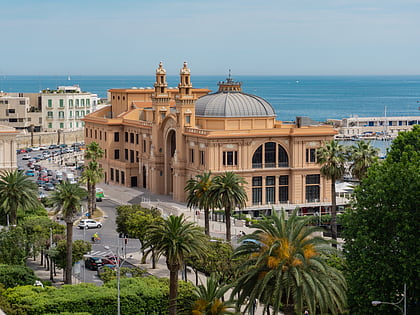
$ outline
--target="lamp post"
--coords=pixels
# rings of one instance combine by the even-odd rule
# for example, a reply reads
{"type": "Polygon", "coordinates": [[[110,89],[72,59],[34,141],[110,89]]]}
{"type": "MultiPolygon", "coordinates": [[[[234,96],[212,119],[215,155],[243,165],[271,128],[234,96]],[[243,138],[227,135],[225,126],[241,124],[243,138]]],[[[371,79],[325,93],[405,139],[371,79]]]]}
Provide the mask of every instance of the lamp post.
{"type": "Polygon", "coordinates": [[[113,252],[110,248],[109,246],[104,246],[105,249],[110,251],[113,256],[115,262],[116,268],[117,288],[117,314],[120,315],[121,315],[121,311],[120,294],[120,269],[123,264],[124,264],[128,257],[123,260],[120,259],[119,252],[119,237],[117,240],[117,255],[115,256],[113,252]]]}
{"type": "Polygon", "coordinates": [[[380,304],[387,304],[392,305],[396,307],[401,311],[403,315],[406,315],[406,284],[404,284],[404,291],[403,296],[400,301],[396,302],[397,303],[378,301],[373,301],[371,302],[373,306],[376,306],[380,304]],[[403,307],[402,307],[399,305],[402,301],[403,303],[403,307]]]}

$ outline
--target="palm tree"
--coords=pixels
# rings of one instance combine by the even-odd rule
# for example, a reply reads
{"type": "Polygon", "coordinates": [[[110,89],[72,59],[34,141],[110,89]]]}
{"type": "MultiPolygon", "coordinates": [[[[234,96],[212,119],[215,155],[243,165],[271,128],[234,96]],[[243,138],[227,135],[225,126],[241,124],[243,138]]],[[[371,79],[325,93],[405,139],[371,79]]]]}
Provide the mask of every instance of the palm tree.
{"type": "Polygon", "coordinates": [[[226,222],[226,239],[229,243],[231,239],[231,222],[230,220],[232,211],[237,207],[240,209],[245,207],[248,199],[246,192],[243,185],[247,183],[243,178],[236,174],[232,172],[225,172],[224,174],[217,176],[213,179],[213,185],[211,189],[209,197],[213,201],[216,206],[225,210],[226,222]]]}
{"type": "Polygon", "coordinates": [[[72,247],[73,225],[81,208],[82,199],[87,195],[86,190],[82,188],[77,184],[71,184],[65,181],[56,186],[56,190],[52,192],[48,199],[48,203],[58,212],[62,211],[62,216],[66,224],[67,233],[66,234],[67,247],[66,262],[66,275],[65,279],[67,284],[72,284],[72,247]]]}
{"type": "Polygon", "coordinates": [[[264,304],[267,308],[271,307],[276,314],[282,307],[285,315],[293,315],[295,310],[300,315],[305,307],[312,313],[331,313],[336,314],[343,309],[346,303],[346,280],[340,272],[326,263],[327,254],[336,253],[336,249],[331,247],[328,241],[315,234],[323,229],[308,225],[310,217],[298,217],[296,209],[287,220],[285,217],[285,211],[273,215],[252,226],[255,230],[252,234],[248,234],[245,241],[235,250],[234,257],[244,258],[240,270],[244,271],[235,284],[232,295],[239,294],[237,305],[243,305],[248,302],[245,309],[249,309],[256,300],[264,304]]]}
{"type": "Polygon", "coordinates": [[[88,211],[91,215],[96,209],[96,184],[100,182],[104,178],[103,170],[97,162],[103,157],[104,151],[96,142],[92,142],[86,146],[86,148],[84,156],[86,160],[91,160],[87,167],[84,170],[82,176],[82,180],[87,186],[89,194],[88,195],[88,211]]]}
{"type": "Polygon", "coordinates": [[[38,189],[36,184],[28,176],[24,175],[22,171],[14,170],[6,170],[1,173],[0,180],[0,207],[3,208],[4,212],[10,214],[10,223],[15,226],[17,222],[17,212],[19,208],[23,209],[34,208],[39,205],[38,196],[38,189]]]}
{"type": "Polygon", "coordinates": [[[187,207],[197,207],[201,210],[204,210],[205,218],[205,234],[210,236],[209,219],[209,211],[212,206],[212,198],[210,198],[210,190],[213,183],[211,176],[211,172],[205,172],[202,174],[196,175],[194,179],[189,179],[185,188],[184,187],[184,191],[188,192],[187,200],[187,207]]]}
{"type": "MultiPolygon", "coordinates": [[[[336,181],[340,179],[344,176],[346,159],[345,155],[345,151],[344,147],[334,140],[325,143],[323,147],[318,148],[316,153],[317,155],[317,163],[322,165],[320,171],[322,175],[331,180],[331,196],[332,200],[331,213],[331,228],[332,238],[337,241],[337,224],[336,219],[337,215],[336,210],[336,191],[335,187],[336,181]]],[[[332,246],[336,247],[335,242],[332,246]]]]}
{"type": "Polygon", "coordinates": [[[170,273],[169,311],[169,314],[176,314],[178,289],[178,273],[184,262],[186,255],[193,255],[204,256],[206,251],[206,237],[200,228],[193,223],[187,222],[183,215],[177,216],[171,215],[160,224],[152,225],[148,230],[148,236],[143,247],[148,248],[145,255],[153,254],[157,259],[163,254],[166,258],[166,263],[170,273]]]}
{"type": "Polygon", "coordinates": [[[92,215],[96,209],[96,184],[102,180],[104,176],[103,170],[96,161],[90,161],[83,171],[82,175],[80,179],[81,183],[86,183],[88,191],[88,213],[92,215]]]}
{"type": "Polygon", "coordinates": [[[350,170],[354,178],[360,179],[364,178],[366,174],[369,167],[378,161],[379,149],[372,146],[370,141],[366,142],[362,140],[357,143],[357,146],[351,146],[348,151],[348,157],[351,162],[350,170]]]}
{"type": "Polygon", "coordinates": [[[227,285],[219,285],[219,278],[213,274],[207,278],[205,285],[201,284],[194,288],[194,292],[196,297],[196,301],[195,301],[190,314],[195,315],[225,315],[236,314],[234,305],[234,301],[224,301],[224,296],[226,292],[231,288],[227,285]]]}

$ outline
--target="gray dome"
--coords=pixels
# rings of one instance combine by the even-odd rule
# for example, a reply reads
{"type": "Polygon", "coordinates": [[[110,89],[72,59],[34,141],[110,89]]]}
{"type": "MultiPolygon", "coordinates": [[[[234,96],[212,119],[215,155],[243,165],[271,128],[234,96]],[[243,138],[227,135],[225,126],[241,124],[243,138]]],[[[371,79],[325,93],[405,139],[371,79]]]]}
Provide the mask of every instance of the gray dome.
{"type": "Polygon", "coordinates": [[[271,116],[275,116],[275,112],[271,104],[262,98],[254,95],[248,94],[238,91],[219,91],[215,93],[203,96],[196,101],[195,108],[195,112],[196,116],[217,117],[250,117],[271,116]]]}

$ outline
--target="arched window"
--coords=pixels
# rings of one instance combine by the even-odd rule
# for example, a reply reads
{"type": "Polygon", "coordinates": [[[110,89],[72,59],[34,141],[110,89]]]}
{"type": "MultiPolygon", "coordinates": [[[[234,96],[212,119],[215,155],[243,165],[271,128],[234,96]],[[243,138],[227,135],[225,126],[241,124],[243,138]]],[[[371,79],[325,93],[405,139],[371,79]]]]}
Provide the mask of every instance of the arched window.
{"type": "Polygon", "coordinates": [[[252,168],[269,168],[284,167],[288,167],[288,156],[286,151],[281,145],[274,142],[268,142],[263,145],[259,146],[254,153],[252,160],[252,168]]]}

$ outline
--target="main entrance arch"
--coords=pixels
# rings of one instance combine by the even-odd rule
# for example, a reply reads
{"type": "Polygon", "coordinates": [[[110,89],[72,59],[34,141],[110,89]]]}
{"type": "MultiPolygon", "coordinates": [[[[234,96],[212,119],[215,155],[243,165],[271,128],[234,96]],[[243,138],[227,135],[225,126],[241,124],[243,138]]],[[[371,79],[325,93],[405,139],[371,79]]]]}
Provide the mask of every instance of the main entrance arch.
{"type": "Polygon", "coordinates": [[[173,193],[173,179],[174,173],[173,166],[176,149],[176,134],[174,129],[170,129],[172,130],[169,130],[166,137],[165,150],[165,171],[164,169],[165,175],[165,194],[169,194],[172,195],[173,193]]]}

